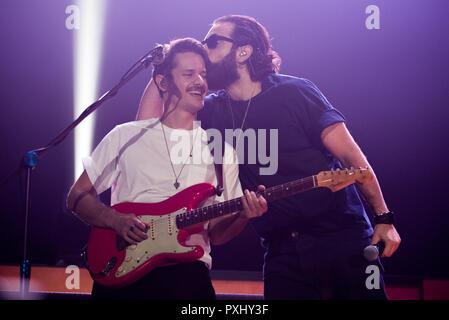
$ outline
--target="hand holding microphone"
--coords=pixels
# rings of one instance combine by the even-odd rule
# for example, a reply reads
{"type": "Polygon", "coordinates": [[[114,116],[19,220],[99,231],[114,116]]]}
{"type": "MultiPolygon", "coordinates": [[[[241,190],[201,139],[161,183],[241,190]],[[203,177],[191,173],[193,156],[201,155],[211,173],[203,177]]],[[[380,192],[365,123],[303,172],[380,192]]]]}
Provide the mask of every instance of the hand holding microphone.
{"type": "Polygon", "coordinates": [[[376,260],[378,257],[382,256],[383,252],[385,248],[385,243],[382,241],[377,242],[379,243],[369,245],[364,249],[363,254],[366,260],[371,262],[376,260]]]}
{"type": "Polygon", "coordinates": [[[372,239],[372,244],[368,246],[364,249],[364,256],[368,261],[372,261],[382,256],[387,257],[391,257],[398,248],[401,242],[401,239],[395,228],[393,224],[384,223],[383,224],[381,220],[374,228],[374,233],[372,239]]]}

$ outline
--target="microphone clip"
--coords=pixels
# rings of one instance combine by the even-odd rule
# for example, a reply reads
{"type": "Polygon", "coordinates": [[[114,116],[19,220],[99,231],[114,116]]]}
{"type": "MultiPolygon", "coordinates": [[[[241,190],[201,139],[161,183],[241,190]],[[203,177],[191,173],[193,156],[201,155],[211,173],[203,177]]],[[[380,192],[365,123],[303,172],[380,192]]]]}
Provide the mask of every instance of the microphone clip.
{"type": "Polygon", "coordinates": [[[148,66],[150,64],[156,65],[160,64],[163,60],[164,58],[163,49],[163,45],[159,44],[158,44],[140,60],[140,63],[145,64],[143,65],[148,66]]]}

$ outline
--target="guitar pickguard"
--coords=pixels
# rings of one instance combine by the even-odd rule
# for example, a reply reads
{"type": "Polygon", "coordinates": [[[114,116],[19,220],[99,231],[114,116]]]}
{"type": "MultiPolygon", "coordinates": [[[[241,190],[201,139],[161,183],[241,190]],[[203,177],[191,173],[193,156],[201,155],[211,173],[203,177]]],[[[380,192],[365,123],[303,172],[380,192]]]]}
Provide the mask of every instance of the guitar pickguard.
{"type": "Polygon", "coordinates": [[[180,244],[178,240],[179,229],[177,228],[175,219],[178,214],[184,213],[187,209],[183,208],[173,213],[159,216],[143,215],[138,217],[149,226],[147,233],[148,237],[146,240],[142,241],[135,245],[131,245],[126,248],[126,256],[122,263],[118,268],[115,275],[117,278],[125,276],[143,264],[150,259],[160,254],[174,254],[187,253],[195,250],[195,247],[187,247],[180,244]]]}

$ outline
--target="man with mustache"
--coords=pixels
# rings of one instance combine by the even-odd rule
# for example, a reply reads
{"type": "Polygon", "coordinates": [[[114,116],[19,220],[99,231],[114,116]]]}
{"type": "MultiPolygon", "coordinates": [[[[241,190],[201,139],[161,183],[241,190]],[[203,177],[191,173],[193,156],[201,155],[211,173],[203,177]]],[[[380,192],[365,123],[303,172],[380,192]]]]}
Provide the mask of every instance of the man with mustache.
{"type": "MultiPolygon", "coordinates": [[[[105,205],[95,196],[112,187],[111,204],[126,202],[153,203],[165,200],[182,190],[195,184],[207,182],[216,185],[217,179],[211,153],[205,163],[192,161],[196,155],[207,147],[207,137],[203,129],[196,124],[196,114],[203,106],[207,90],[206,71],[207,53],[200,42],[190,38],[173,41],[164,48],[165,53],[163,61],[154,67],[153,78],[159,89],[166,112],[159,118],[131,122],[119,125],[107,134],[89,157],[82,160],[85,170],[70,190],[66,206],[85,222],[96,227],[112,229],[130,244],[136,244],[148,238],[147,225],[133,214],[122,214],[105,205]],[[187,139],[187,152],[182,152],[179,160],[173,160],[175,149],[181,143],[172,139],[173,135],[187,139]]],[[[200,245],[205,252],[199,261],[159,267],[153,270],[143,278],[126,287],[118,289],[102,286],[95,281],[92,294],[94,298],[145,299],[215,299],[215,293],[209,274],[211,266],[210,243],[219,244],[226,242],[240,232],[246,224],[248,219],[260,216],[267,208],[266,201],[260,196],[246,190],[243,197],[238,177],[238,164],[223,162],[223,195],[207,199],[205,205],[220,201],[241,197],[244,210],[230,215],[210,220],[200,232],[191,235],[186,241],[186,245],[200,245]]],[[[227,151],[232,153],[232,148],[227,148],[227,151]]]]}
{"type": "MultiPolygon", "coordinates": [[[[253,225],[262,239],[266,250],[264,268],[264,295],[266,299],[386,299],[380,260],[374,262],[380,271],[379,288],[372,289],[366,285],[368,263],[361,254],[366,245],[382,241],[386,244],[383,256],[390,257],[397,249],[401,240],[393,224],[393,214],[386,205],[379,184],[369,163],[347,129],[343,115],[335,109],[315,85],[308,80],[279,74],[280,58],[273,49],[266,29],[252,17],[235,15],[229,15],[215,20],[204,41],[211,64],[208,70],[209,89],[219,91],[206,97],[205,107],[199,116],[204,128],[217,128],[222,132],[226,129],[253,129],[257,130],[278,129],[278,172],[273,175],[260,175],[261,163],[240,163],[240,180],[245,188],[251,189],[260,184],[270,187],[315,174],[321,171],[346,167],[366,167],[374,174],[374,180],[357,186],[375,214],[373,230],[354,184],[334,194],[326,189],[317,189],[272,203],[264,216],[252,220],[253,225]]],[[[151,82],[147,87],[139,106],[138,118],[142,119],[161,112],[161,108],[154,108],[158,100],[151,82]]],[[[270,150],[269,145],[263,150],[270,150]]]]}

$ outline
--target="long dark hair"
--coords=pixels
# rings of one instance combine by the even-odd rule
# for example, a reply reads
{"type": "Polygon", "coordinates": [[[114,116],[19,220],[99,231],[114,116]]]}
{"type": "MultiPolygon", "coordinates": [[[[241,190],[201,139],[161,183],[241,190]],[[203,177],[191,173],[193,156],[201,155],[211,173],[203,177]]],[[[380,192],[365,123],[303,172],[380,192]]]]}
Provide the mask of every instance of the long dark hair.
{"type": "Polygon", "coordinates": [[[237,46],[250,45],[253,47],[253,52],[250,58],[247,60],[249,73],[253,81],[260,81],[264,75],[271,73],[275,73],[279,72],[281,61],[280,56],[272,48],[271,41],[268,33],[265,27],[252,17],[241,15],[228,15],[216,19],[213,23],[214,24],[229,22],[234,24],[234,28],[232,36],[231,36],[237,46]]]}

